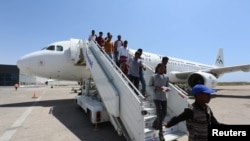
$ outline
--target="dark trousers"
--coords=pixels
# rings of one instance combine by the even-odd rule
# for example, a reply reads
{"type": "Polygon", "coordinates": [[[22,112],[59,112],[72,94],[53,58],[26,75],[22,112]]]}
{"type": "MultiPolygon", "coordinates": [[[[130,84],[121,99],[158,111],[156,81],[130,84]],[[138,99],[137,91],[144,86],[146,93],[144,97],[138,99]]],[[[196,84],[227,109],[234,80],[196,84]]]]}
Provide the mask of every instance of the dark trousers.
{"type": "MultiPolygon", "coordinates": [[[[139,86],[139,82],[140,78],[138,77],[132,76],[134,75],[129,74],[128,77],[129,79],[138,90],[139,86]]],[[[137,95],[139,94],[135,91],[137,95]]]]}
{"type": "Polygon", "coordinates": [[[157,130],[158,128],[161,132],[162,128],[163,124],[162,126],[163,120],[164,120],[167,113],[167,106],[166,108],[167,104],[167,101],[154,100],[155,105],[156,107],[156,111],[157,117],[154,122],[156,124],[157,130]]]}

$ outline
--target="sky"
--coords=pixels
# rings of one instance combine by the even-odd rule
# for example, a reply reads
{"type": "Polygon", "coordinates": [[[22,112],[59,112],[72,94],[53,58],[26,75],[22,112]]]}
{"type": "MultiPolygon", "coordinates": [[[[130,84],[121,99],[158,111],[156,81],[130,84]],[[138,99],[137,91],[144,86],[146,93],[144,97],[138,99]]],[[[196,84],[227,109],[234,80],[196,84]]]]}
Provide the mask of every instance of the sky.
{"type": "MultiPolygon", "coordinates": [[[[225,62],[225,66],[250,64],[250,0],[42,0],[38,1],[32,0],[0,0],[0,64],[16,65],[17,60],[24,55],[41,49],[51,43],[71,39],[69,38],[87,39],[93,28],[97,32],[102,31],[105,35],[109,31],[113,36],[114,41],[119,33],[123,40],[128,40],[128,48],[135,49],[141,48],[146,52],[156,53],[163,55],[202,63],[212,65],[214,61],[219,48],[223,48],[225,62]]],[[[250,72],[233,72],[235,73],[225,74],[218,80],[222,82],[227,81],[227,82],[250,81],[250,72]]]]}

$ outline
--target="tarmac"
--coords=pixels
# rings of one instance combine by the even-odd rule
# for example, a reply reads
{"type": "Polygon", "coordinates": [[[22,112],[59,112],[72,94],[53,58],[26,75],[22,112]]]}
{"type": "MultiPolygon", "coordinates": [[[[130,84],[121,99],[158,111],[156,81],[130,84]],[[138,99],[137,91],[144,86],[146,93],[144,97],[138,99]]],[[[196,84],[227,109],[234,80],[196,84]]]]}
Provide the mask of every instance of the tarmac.
{"type": "MultiPolygon", "coordinates": [[[[110,122],[98,124],[97,127],[91,123],[87,114],[75,104],[75,96],[78,94],[71,91],[72,86],[54,86],[53,88],[44,86],[34,86],[32,87],[21,87],[16,90],[12,87],[0,87],[0,141],[25,141],[29,140],[44,141],[44,140],[51,141],[108,141],[126,141],[123,136],[119,136],[113,127],[110,122]]],[[[237,124],[250,125],[250,85],[245,85],[243,86],[216,86],[217,92],[212,98],[209,104],[214,114],[218,121],[227,124],[237,124]]],[[[183,136],[177,140],[180,141],[188,141],[187,136],[183,136]]],[[[194,99],[190,97],[190,103],[192,103],[194,99]]]]}

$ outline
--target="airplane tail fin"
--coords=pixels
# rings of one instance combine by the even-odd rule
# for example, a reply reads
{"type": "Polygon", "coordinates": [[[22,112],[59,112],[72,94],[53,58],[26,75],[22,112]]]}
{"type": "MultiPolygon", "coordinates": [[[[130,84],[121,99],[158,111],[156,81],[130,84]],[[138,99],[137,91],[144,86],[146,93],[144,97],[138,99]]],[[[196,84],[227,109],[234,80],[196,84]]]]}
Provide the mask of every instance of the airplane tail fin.
{"type": "Polygon", "coordinates": [[[219,48],[216,58],[214,64],[215,67],[224,67],[224,60],[223,49],[221,48],[219,48]]]}

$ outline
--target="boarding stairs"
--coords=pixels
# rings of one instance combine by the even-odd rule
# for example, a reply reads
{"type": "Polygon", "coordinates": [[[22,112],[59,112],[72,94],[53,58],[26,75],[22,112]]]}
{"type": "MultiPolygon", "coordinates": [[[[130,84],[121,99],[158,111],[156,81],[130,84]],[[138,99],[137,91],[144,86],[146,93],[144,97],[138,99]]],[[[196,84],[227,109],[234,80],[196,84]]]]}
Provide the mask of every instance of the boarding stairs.
{"type": "MultiPolygon", "coordinates": [[[[152,99],[153,91],[154,87],[147,86],[147,95],[151,95],[145,99],[145,98],[133,85],[116,64],[104,51],[96,42],[92,41],[80,40],[77,46],[81,53],[81,63],[85,65],[86,64],[91,73],[91,76],[94,81],[96,87],[104,105],[107,110],[109,114],[110,120],[115,129],[120,135],[124,135],[127,141],[155,141],[159,140],[158,135],[158,131],[152,128],[152,123],[156,117],[154,104],[152,99]],[[84,60],[82,57],[83,54],[84,60]]],[[[174,85],[170,84],[171,91],[168,92],[167,111],[168,116],[167,116],[166,120],[181,113],[188,105],[188,99],[184,92],[175,87],[174,85]]],[[[182,122],[170,128],[164,128],[164,137],[166,141],[170,140],[174,140],[188,133],[187,132],[185,122],[182,122]]],[[[146,68],[145,74],[146,84],[149,80],[150,76],[154,73],[152,68],[145,64],[146,68]]],[[[78,62],[76,58],[74,62],[78,62]]]]}

